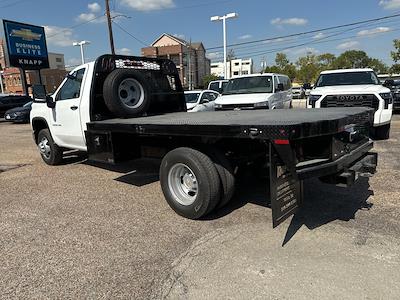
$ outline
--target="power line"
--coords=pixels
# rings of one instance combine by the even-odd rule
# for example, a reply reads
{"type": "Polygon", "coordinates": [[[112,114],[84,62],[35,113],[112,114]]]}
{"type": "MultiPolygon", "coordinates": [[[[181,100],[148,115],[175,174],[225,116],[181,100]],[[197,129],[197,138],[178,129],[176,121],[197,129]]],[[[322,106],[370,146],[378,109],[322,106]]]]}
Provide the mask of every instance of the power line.
{"type": "Polygon", "coordinates": [[[58,31],[51,35],[47,36],[47,38],[53,37],[60,34],[64,32],[66,32],[77,27],[87,24],[95,20],[105,16],[105,13],[101,15],[99,15],[93,18],[88,20],[66,28],[62,30],[58,31]]]}
{"type": "MultiPolygon", "coordinates": [[[[279,39],[299,36],[316,33],[327,31],[335,29],[344,28],[358,25],[368,23],[374,22],[387,19],[395,18],[400,16],[400,13],[396,13],[398,14],[395,14],[383,17],[366,20],[340,25],[323,28],[309,31],[292,34],[263,39],[251,41],[232,44],[228,45],[228,47],[243,45],[253,44],[267,41],[271,41],[279,39]]],[[[212,47],[205,49],[207,50],[220,49],[224,47],[222,46],[214,46],[216,47],[212,47]]]]}
{"type": "Polygon", "coordinates": [[[148,47],[149,45],[150,44],[146,43],[143,41],[136,37],[121,26],[117,23],[113,21],[112,21],[114,25],[115,25],[121,30],[127,34],[140,43],[145,46],[148,47]]]}
{"type": "MultiPolygon", "coordinates": [[[[378,23],[369,24],[365,24],[357,26],[356,27],[344,30],[330,32],[333,34],[336,33],[347,33],[354,30],[364,28],[370,28],[378,26],[387,25],[385,26],[392,25],[397,25],[399,22],[399,20],[385,20],[387,21],[382,21],[378,23]]],[[[230,49],[234,49],[235,53],[239,51],[238,53],[243,50],[258,49],[263,46],[259,45],[241,45],[243,46],[238,46],[230,47],[230,49]]],[[[279,44],[286,43],[296,40],[298,37],[291,37],[293,38],[289,38],[279,39],[274,41],[268,42],[268,45],[274,44],[273,45],[279,44]]],[[[312,36],[310,36],[306,38],[310,41],[318,40],[325,37],[325,36],[318,37],[312,36]]]]}

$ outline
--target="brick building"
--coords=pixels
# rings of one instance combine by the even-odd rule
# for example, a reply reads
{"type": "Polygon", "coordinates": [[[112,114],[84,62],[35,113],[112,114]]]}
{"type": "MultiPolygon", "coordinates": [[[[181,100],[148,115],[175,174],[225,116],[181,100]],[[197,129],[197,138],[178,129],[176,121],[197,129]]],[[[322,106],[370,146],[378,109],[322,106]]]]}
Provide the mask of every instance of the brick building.
{"type": "Polygon", "coordinates": [[[206,56],[206,50],[201,42],[190,43],[184,40],[164,32],[159,38],[154,41],[150,47],[142,48],[142,55],[148,57],[167,58],[172,60],[177,67],[181,81],[184,87],[193,89],[194,88],[202,87],[203,77],[210,74],[210,60],[206,56]],[[191,82],[191,87],[188,86],[191,82]]]}
{"type": "MultiPolygon", "coordinates": [[[[41,74],[42,82],[46,87],[46,91],[50,93],[54,92],[59,85],[65,77],[66,73],[65,67],[64,56],[63,54],[53,53],[49,53],[49,64],[50,68],[41,70],[41,74]]],[[[6,93],[14,93],[19,94],[23,93],[21,74],[19,68],[10,67],[6,67],[5,52],[3,41],[0,38],[0,70],[2,73],[0,76],[2,76],[3,88],[6,93]]],[[[26,71],[27,83],[31,85],[39,83],[38,71],[26,71]]]]}

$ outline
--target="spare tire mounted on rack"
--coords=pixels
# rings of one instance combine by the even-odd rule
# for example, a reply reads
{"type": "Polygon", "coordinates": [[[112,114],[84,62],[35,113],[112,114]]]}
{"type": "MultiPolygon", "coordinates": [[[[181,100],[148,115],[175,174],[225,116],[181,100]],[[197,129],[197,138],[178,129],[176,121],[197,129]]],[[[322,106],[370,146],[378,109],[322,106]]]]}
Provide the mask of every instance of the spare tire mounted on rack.
{"type": "Polygon", "coordinates": [[[151,102],[151,96],[150,89],[146,81],[144,74],[138,71],[130,69],[116,69],[109,74],[104,81],[103,90],[103,95],[106,106],[116,117],[133,117],[142,115],[146,113],[151,102]]]}

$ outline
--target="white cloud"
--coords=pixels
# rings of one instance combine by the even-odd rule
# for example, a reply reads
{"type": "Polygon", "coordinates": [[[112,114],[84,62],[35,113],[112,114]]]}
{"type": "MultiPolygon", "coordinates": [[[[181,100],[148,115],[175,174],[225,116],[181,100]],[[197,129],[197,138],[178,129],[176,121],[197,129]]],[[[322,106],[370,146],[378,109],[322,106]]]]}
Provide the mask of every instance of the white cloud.
{"type": "Polygon", "coordinates": [[[106,18],[100,14],[99,13],[102,9],[100,5],[96,2],[88,4],[88,8],[89,12],[87,13],[82,13],[75,18],[75,21],[85,23],[83,22],[101,23],[105,22],[106,18]]]}
{"type": "Polygon", "coordinates": [[[379,5],[383,7],[384,9],[388,9],[388,10],[400,8],[400,0],[380,0],[379,3],[379,5]]]}
{"type": "Polygon", "coordinates": [[[174,33],[173,36],[179,38],[179,39],[183,39],[184,40],[185,39],[185,35],[183,34],[174,33]]]}
{"type": "Polygon", "coordinates": [[[210,52],[212,53],[208,53],[206,54],[207,58],[212,59],[210,60],[216,59],[221,57],[222,53],[220,52],[210,52]]]}
{"type": "Polygon", "coordinates": [[[377,28],[366,30],[359,31],[357,34],[359,36],[367,36],[382,33],[387,32],[391,30],[391,28],[387,27],[377,27],[377,28]]]}
{"type": "Polygon", "coordinates": [[[342,50],[357,49],[359,46],[359,42],[357,41],[348,41],[346,42],[345,42],[341,44],[339,44],[336,48],[340,50],[342,50]]]}
{"type": "Polygon", "coordinates": [[[120,0],[120,3],[133,9],[140,11],[148,11],[162,9],[174,7],[175,5],[173,0],[120,0]]]}
{"type": "Polygon", "coordinates": [[[320,32],[313,36],[314,39],[320,39],[325,37],[326,35],[324,33],[320,32]]]}
{"type": "Polygon", "coordinates": [[[101,6],[96,2],[92,3],[89,3],[88,6],[89,11],[93,13],[97,13],[101,11],[101,6]]]}
{"type": "Polygon", "coordinates": [[[274,25],[287,25],[302,26],[307,24],[308,22],[308,20],[303,18],[299,18],[295,17],[296,18],[281,19],[283,18],[276,18],[271,20],[271,24],[274,25]]]}
{"type": "Polygon", "coordinates": [[[252,38],[252,35],[248,34],[246,34],[244,35],[240,36],[237,38],[243,40],[252,38]]]}
{"type": "Polygon", "coordinates": [[[69,28],[65,28],[56,26],[44,25],[46,36],[47,43],[50,45],[62,47],[66,47],[71,46],[74,41],[73,34],[73,30],[69,28]]]}
{"type": "Polygon", "coordinates": [[[127,48],[124,47],[124,48],[117,49],[117,54],[126,55],[131,55],[133,54],[131,49],[127,48]]]}
{"type": "Polygon", "coordinates": [[[77,22],[86,22],[101,23],[105,21],[104,17],[98,18],[97,17],[94,13],[81,13],[76,19],[77,22]]]}

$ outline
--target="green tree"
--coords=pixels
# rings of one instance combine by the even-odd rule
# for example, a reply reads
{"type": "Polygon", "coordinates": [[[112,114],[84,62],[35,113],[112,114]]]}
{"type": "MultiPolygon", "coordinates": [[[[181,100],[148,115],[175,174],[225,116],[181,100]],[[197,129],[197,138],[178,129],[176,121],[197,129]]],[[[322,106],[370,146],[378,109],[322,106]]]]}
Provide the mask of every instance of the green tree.
{"type": "Polygon", "coordinates": [[[400,41],[399,39],[395,39],[393,42],[393,43],[395,50],[396,51],[391,51],[391,56],[393,60],[394,60],[396,64],[397,63],[400,61],[400,41]]]}
{"type": "Polygon", "coordinates": [[[264,71],[266,73],[280,73],[281,71],[281,70],[278,66],[274,65],[272,66],[267,66],[264,71]]]}
{"type": "Polygon", "coordinates": [[[371,60],[369,56],[364,51],[358,50],[350,50],[343,53],[334,61],[333,66],[335,68],[341,69],[358,68],[364,68],[369,67],[370,61],[371,60]]]}
{"type": "Polygon", "coordinates": [[[333,54],[329,53],[325,53],[318,56],[317,57],[318,62],[320,66],[321,71],[323,70],[327,70],[332,68],[334,63],[336,59],[336,56],[333,54]]]}
{"type": "Polygon", "coordinates": [[[291,62],[288,59],[286,54],[282,53],[277,53],[276,55],[275,62],[276,66],[278,66],[280,70],[282,70],[291,62]]]}
{"type": "Polygon", "coordinates": [[[373,58],[370,58],[369,67],[373,69],[376,73],[381,74],[383,74],[388,73],[389,69],[387,65],[382,62],[381,60],[373,58]]]}
{"type": "Polygon", "coordinates": [[[292,81],[296,76],[297,71],[295,65],[291,64],[285,53],[277,53],[276,56],[275,61],[275,65],[266,67],[264,71],[264,72],[271,73],[280,73],[288,75],[288,76],[292,81]]]}
{"type": "Polygon", "coordinates": [[[203,80],[203,85],[204,87],[208,87],[208,86],[211,81],[217,80],[220,78],[216,75],[214,74],[204,75],[202,82],[203,80]]]}
{"type": "Polygon", "coordinates": [[[298,68],[298,70],[296,78],[300,81],[304,83],[309,83],[314,82],[319,74],[320,70],[319,61],[318,57],[315,54],[309,53],[304,57],[300,57],[297,61],[296,64],[298,68]]]}

